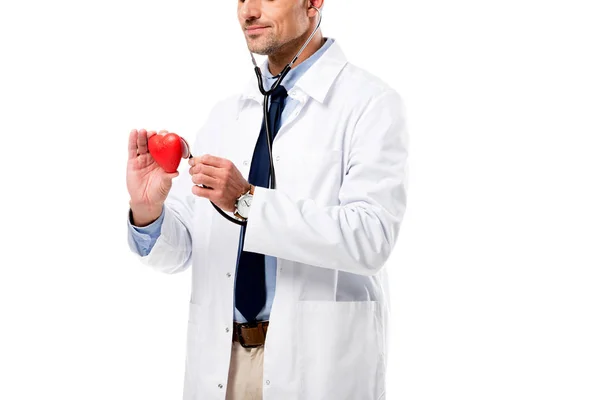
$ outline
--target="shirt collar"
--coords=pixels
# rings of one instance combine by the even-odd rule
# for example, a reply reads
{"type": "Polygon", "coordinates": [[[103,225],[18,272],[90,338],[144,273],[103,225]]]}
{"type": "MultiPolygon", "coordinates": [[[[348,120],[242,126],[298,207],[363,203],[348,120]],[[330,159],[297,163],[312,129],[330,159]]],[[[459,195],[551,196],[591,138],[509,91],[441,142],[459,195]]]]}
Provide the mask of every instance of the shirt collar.
{"type": "MultiPolygon", "coordinates": [[[[283,86],[289,91],[303,75],[327,50],[335,41],[335,39],[329,38],[325,38],[326,40],[324,44],[314,53],[304,61],[292,68],[283,80],[281,84],[283,86]]],[[[269,88],[274,84],[277,79],[271,73],[265,64],[265,77],[263,77],[265,88],[269,88]]]]}
{"type": "MultiPolygon", "coordinates": [[[[297,81],[294,87],[299,89],[322,104],[326,96],[334,81],[347,62],[347,59],[337,41],[332,38],[332,43],[316,61],[300,77],[297,81]]],[[[258,87],[258,82],[255,73],[253,73],[240,97],[240,101],[250,99],[261,102],[264,97],[258,87]]],[[[262,64],[260,68],[264,75],[271,76],[267,68],[268,62],[268,58],[262,64]]],[[[286,82],[288,77],[297,68],[293,68],[283,81],[286,82]]],[[[290,98],[295,96],[290,93],[290,98]]],[[[264,78],[263,81],[271,81],[264,78]]]]}

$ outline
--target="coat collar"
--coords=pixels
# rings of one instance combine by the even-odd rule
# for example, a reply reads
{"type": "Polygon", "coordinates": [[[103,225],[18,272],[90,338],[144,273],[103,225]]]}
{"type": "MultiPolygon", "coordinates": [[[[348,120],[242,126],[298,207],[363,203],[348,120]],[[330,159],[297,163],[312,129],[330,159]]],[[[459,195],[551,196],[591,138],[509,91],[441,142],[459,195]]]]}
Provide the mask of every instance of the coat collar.
{"type": "MultiPolygon", "coordinates": [[[[323,103],[334,81],[343,68],[347,64],[347,59],[336,39],[327,50],[298,80],[294,88],[300,89],[309,96],[321,103],[323,103]]],[[[248,82],[240,97],[241,102],[247,99],[252,99],[261,103],[264,97],[258,87],[258,82],[254,71],[251,78],[248,82]]],[[[259,69],[264,72],[267,67],[268,59],[263,62],[259,69]]]]}

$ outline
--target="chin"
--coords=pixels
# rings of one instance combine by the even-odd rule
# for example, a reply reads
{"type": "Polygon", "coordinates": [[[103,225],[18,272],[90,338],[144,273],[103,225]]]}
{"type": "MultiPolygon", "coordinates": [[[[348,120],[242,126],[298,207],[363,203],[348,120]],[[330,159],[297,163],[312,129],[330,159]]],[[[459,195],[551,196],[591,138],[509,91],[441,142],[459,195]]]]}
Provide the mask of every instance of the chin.
{"type": "Polygon", "coordinates": [[[257,38],[257,40],[247,40],[248,49],[255,54],[266,56],[273,54],[277,50],[277,46],[275,45],[274,41],[270,40],[270,38],[257,38]]]}
{"type": "Polygon", "coordinates": [[[252,53],[260,55],[269,55],[271,52],[263,46],[258,46],[249,44],[248,47],[248,48],[252,53]]]}
{"type": "Polygon", "coordinates": [[[261,48],[257,48],[259,49],[251,49],[252,53],[264,56],[268,56],[271,52],[261,48]]]}

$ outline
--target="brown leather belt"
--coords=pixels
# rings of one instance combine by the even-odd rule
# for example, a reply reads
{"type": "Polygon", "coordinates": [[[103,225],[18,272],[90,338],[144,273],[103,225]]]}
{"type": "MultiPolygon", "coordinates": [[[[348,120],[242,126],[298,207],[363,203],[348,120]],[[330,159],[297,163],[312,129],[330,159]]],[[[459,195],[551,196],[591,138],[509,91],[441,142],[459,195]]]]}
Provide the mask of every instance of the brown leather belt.
{"type": "Polygon", "coordinates": [[[233,326],[233,332],[232,341],[236,341],[240,343],[242,347],[249,348],[258,347],[264,345],[267,333],[269,321],[257,321],[249,323],[239,323],[234,321],[233,326]]]}

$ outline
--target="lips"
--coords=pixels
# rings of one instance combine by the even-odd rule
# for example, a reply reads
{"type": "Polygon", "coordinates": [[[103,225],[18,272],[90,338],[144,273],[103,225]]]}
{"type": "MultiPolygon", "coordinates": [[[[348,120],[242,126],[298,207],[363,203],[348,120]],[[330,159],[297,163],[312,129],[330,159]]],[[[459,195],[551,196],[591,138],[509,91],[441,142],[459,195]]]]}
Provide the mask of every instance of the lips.
{"type": "Polygon", "coordinates": [[[263,26],[252,26],[247,28],[246,29],[247,33],[251,34],[255,33],[259,33],[263,31],[269,27],[263,26]]]}

